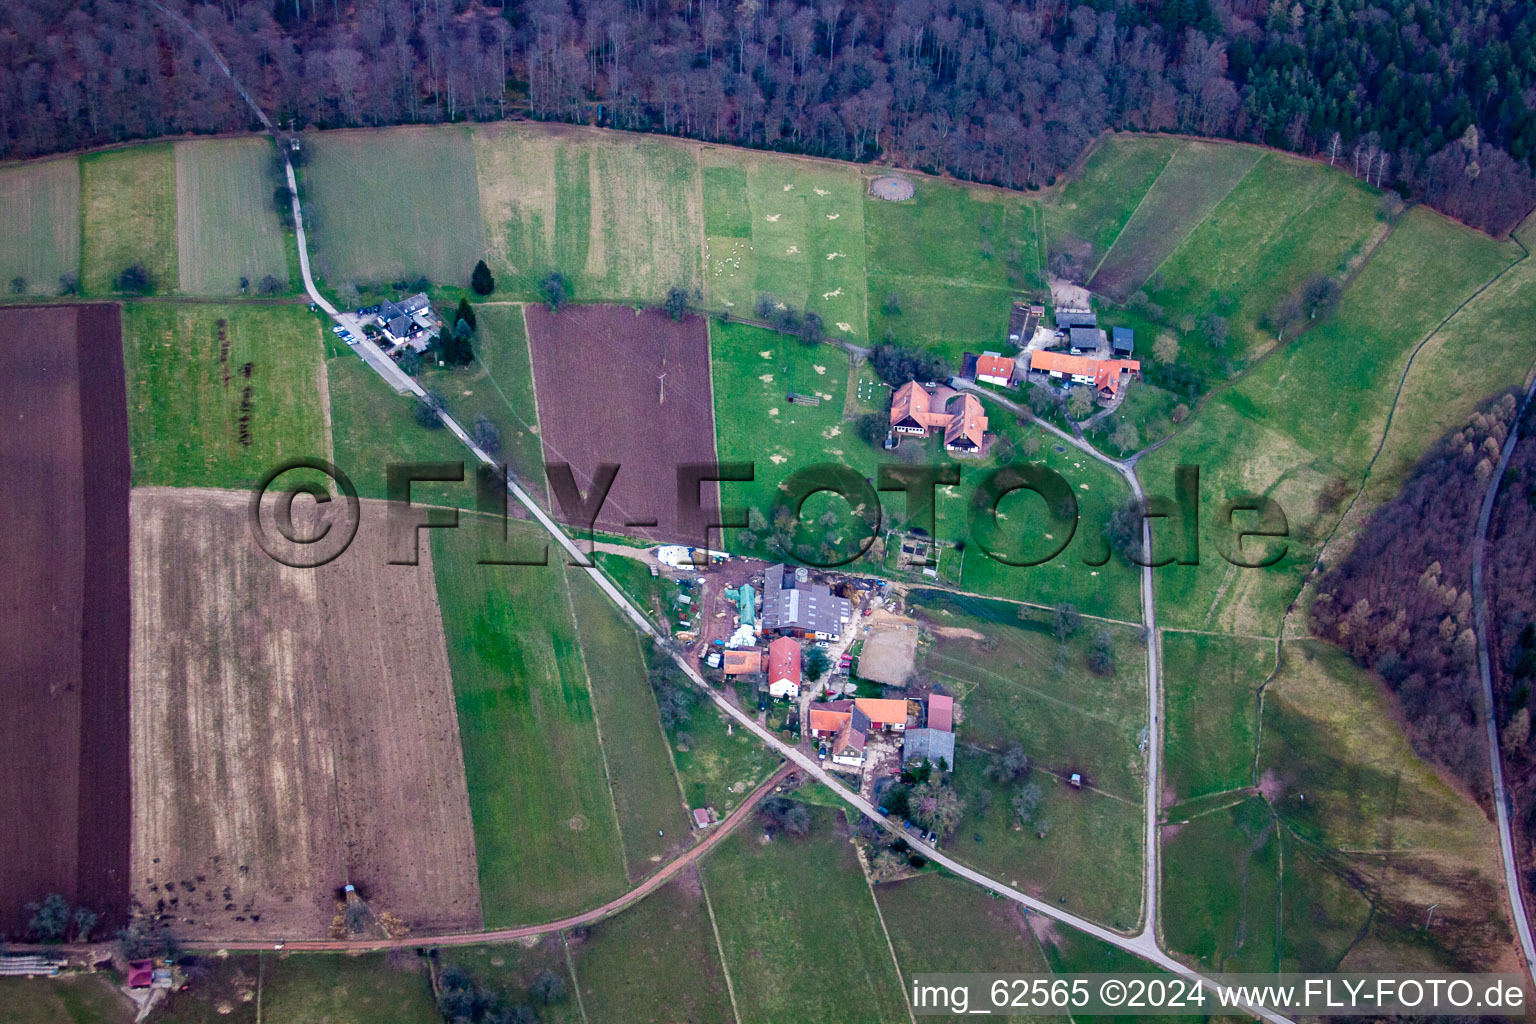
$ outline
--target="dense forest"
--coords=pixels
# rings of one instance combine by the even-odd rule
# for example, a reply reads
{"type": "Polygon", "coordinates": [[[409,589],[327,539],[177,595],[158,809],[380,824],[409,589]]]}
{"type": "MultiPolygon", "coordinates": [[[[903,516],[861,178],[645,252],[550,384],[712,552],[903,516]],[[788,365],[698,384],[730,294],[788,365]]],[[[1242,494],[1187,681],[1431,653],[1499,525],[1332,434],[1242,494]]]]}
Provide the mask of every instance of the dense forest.
{"type": "MultiPolygon", "coordinates": [[[[329,127],[528,116],[664,133],[857,160],[881,157],[906,166],[1019,188],[1047,185],[1103,130],[1168,131],[1235,138],[1309,153],[1493,232],[1508,230],[1536,201],[1536,6],[1509,0],[961,0],[456,0],[163,0],[203,30],[254,96],[287,125],[329,127]]],[[[30,0],[0,6],[0,157],[23,157],[140,137],[248,128],[252,119],[206,50],[145,0],[30,0]]]]}
{"type": "MultiPolygon", "coordinates": [[[[1484,800],[1491,791],[1471,588],[1471,549],[1482,498],[1496,469],[1518,405],[1508,393],[1474,416],[1469,425],[1441,440],[1416,466],[1400,495],[1371,515],[1349,554],[1322,577],[1309,619],[1312,632],[1340,645],[1361,664],[1379,675],[1396,694],[1416,750],[1443,763],[1484,800]]],[[[1536,561],[1536,544],[1493,544],[1493,557],[1529,572],[1536,561]]]]}
{"type": "Polygon", "coordinates": [[[1486,561],[1490,658],[1496,695],[1495,708],[1500,729],[1500,748],[1514,805],[1513,819],[1519,862],[1524,866],[1527,891],[1536,893],[1536,746],[1531,737],[1532,706],[1536,706],[1536,580],[1536,405],[1529,406],[1521,425],[1520,437],[1503,481],[1490,525],[1486,561]]]}

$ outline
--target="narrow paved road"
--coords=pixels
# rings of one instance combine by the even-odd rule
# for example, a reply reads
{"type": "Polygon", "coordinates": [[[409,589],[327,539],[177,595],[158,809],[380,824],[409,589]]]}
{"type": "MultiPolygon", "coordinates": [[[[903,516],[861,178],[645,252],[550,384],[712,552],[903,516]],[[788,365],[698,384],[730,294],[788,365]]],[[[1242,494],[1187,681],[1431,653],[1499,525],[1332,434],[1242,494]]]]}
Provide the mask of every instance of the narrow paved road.
{"type": "MultiPolygon", "coordinates": [[[[1144,880],[1143,927],[1139,936],[1157,950],[1157,924],[1159,919],[1160,853],[1158,838],[1158,820],[1160,805],[1161,742],[1162,738],[1160,653],[1156,619],[1152,567],[1143,566],[1141,585],[1142,621],[1146,634],[1148,716],[1146,789],[1144,801],[1144,880]]],[[[1039,418],[1031,410],[989,390],[959,378],[950,378],[950,386],[976,394],[1003,407],[1038,426],[1097,461],[1111,468],[1125,480],[1134,498],[1141,501],[1145,496],[1134,468],[1141,453],[1124,460],[1115,460],[1100,452],[1083,438],[1070,434],[1039,418]]],[[[1143,518],[1143,551],[1151,552],[1151,522],[1143,518]]]]}
{"type": "MultiPolygon", "coordinates": [[[[786,764],[754,790],[733,813],[717,824],[705,839],[621,896],[589,911],[547,923],[495,930],[377,940],[299,940],[282,943],[284,950],[309,951],[354,952],[428,946],[460,946],[522,939],[594,923],[636,902],[663,885],[684,868],[694,863],[750,817],[759,801],[794,770],[786,764]]],[[[191,941],[182,943],[183,948],[202,950],[270,950],[276,944],[271,940],[242,940],[238,941],[191,941]]]]}
{"type": "Polygon", "coordinates": [[[1499,489],[1518,441],[1520,424],[1533,393],[1529,389],[1515,417],[1502,451],[1500,463],[1491,479],[1481,507],[1472,552],[1472,582],[1478,659],[1483,695],[1493,793],[1506,884],[1512,913],[1529,972],[1536,981],[1536,951],[1520,884],[1510,825],[1510,803],[1504,780],[1491,675],[1485,592],[1483,588],[1483,568],[1487,534],[1499,489]]]}

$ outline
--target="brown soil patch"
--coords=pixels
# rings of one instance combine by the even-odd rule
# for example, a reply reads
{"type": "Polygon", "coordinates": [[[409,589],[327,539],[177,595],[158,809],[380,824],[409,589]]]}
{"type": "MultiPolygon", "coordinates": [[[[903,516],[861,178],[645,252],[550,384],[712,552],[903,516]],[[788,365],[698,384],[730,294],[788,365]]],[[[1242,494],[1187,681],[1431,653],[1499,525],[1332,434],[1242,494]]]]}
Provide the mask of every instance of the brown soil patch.
{"type": "Polygon", "coordinates": [[[861,677],[892,686],[905,686],[913,672],[918,632],[917,621],[878,613],[869,619],[872,628],[858,659],[858,673],[861,677]]]}
{"type": "MultiPolygon", "coordinates": [[[[541,306],[527,306],[526,315],[544,452],[549,463],[569,463],[582,493],[587,494],[598,466],[610,462],[621,467],[598,517],[598,528],[652,539],[704,545],[705,535],[701,519],[679,515],[678,467],[715,461],[713,406],[707,324],[703,317],[690,316],[677,323],[657,309],[638,313],[624,306],[569,306],[556,314],[541,306]]],[[[716,485],[704,484],[700,501],[706,510],[719,506],[716,485]]],[[[720,547],[719,531],[713,531],[714,547],[720,547]]]]}
{"type": "Polygon", "coordinates": [[[428,545],[421,545],[419,566],[389,566],[383,503],[365,502],[356,541],[342,557],[318,570],[287,568],[267,558],[251,539],[245,493],[141,488],[132,499],[133,887],[136,902],[187,938],[324,937],[341,887],[352,882],[376,914],[392,912],[415,930],[480,927],[481,921],[476,862],[452,689],[428,545]]]}
{"type": "Polygon", "coordinates": [[[29,916],[23,904],[55,891],[98,912],[105,930],[126,913],[128,880],[127,573],[129,456],[119,309],[111,304],[0,309],[0,331],[7,339],[6,372],[0,376],[0,404],[6,423],[0,434],[0,560],[8,579],[0,597],[0,802],[0,934],[20,935],[29,916]]]}

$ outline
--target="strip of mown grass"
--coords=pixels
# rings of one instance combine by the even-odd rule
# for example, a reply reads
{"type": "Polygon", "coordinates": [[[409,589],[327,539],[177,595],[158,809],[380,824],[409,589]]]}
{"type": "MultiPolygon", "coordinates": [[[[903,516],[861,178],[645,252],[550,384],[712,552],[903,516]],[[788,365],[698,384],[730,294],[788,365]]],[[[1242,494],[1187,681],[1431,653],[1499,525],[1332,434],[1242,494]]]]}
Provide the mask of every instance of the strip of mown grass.
{"type": "MultiPolygon", "coordinates": [[[[1516,256],[1518,248],[1471,232],[1419,208],[1409,212],[1343,296],[1334,318],[1310,331],[1207,406],[1174,439],[1138,464],[1148,493],[1173,495],[1172,475],[1178,464],[1199,465],[1204,506],[1202,564],[1169,566],[1158,570],[1157,595],[1167,626],[1273,635],[1322,542],[1342,511],[1341,501],[1323,501],[1324,494],[1349,495],[1357,488],[1386,426],[1411,351],[1516,256]],[[1221,558],[1219,545],[1230,543],[1234,530],[1219,512],[1224,503],[1246,494],[1268,495],[1286,512],[1289,534],[1284,557],[1270,568],[1240,569],[1221,558]]],[[[1279,549],[1260,540],[1247,544],[1244,560],[1257,561],[1279,549]]],[[[1410,449],[1423,451],[1435,434],[1412,438],[1410,449]]]]}
{"type": "Polygon", "coordinates": [[[568,574],[570,602],[582,636],[582,648],[600,728],[609,784],[618,814],[631,880],[640,880],[691,846],[689,824],[646,672],[638,635],[609,599],[578,569],[568,574]]]}
{"type": "Polygon", "coordinates": [[[124,306],[124,346],[134,484],[249,488],[283,462],[302,457],[325,457],[328,450],[325,422],[326,387],[322,378],[322,345],[317,320],[301,307],[185,304],[141,302],[124,306]]]}
{"type": "Polygon", "coordinates": [[[1103,258],[1172,156],[1184,145],[1184,141],[1167,137],[1112,135],[1104,138],[1087,160],[1079,177],[1065,183],[1057,194],[1043,205],[1047,244],[1054,252],[1074,240],[1090,243],[1093,253],[1089,268],[1103,258]]]}
{"type": "Polygon", "coordinates": [[[9,295],[54,295],[61,290],[61,277],[78,275],[80,264],[80,164],[76,158],[70,157],[15,165],[0,171],[0,236],[8,240],[0,250],[0,286],[9,295]]]}
{"type": "Polygon", "coordinates": [[[172,145],[159,143],[86,155],[79,159],[82,221],[81,264],[81,288],[85,294],[102,295],[117,293],[117,276],[133,265],[142,268],[148,276],[148,290],[163,293],[175,292],[178,283],[176,178],[172,145]]]}
{"type": "Polygon", "coordinates": [[[1123,302],[1244,177],[1263,154],[1257,148],[1218,143],[1188,142],[1173,155],[1108,251],[1089,284],[1093,290],[1123,302]]]}
{"type": "Polygon", "coordinates": [[[285,292],[289,283],[284,232],[272,199],[278,180],[273,171],[275,156],[272,143],[266,138],[243,138],[175,142],[176,227],[180,291],[187,294],[225,296],[260,292],[264,279],[271,276],[285,292]]]}
{"type": "Polygon", "coordinates": [[[1185,800],[1253,785],[1258,719],[1258,691],[1274,666],[1276,651],[1273,641],[1222,635],[1167,632],[1162,637],[1164,702],[1166,713],[1163,762],[1167,784],[1173,786],[1173,800],[1185,800]]]}
{"type": "Polygon", "coordinates": [[[1362,253],[1384,216],[1379,195],[1357,179],[1317,163],[1268,152],[1156,270],[1160,288],[1148,286],[1151,299],[1161,307],[1195,319],[1212,313],[1229,317],[1235,351],[1212,352],[1199,331],[1182,335],[1182,359],[1206,371],[1221,357],[1234,357],[1239,361],[1275,339],[1259,327],[1259,320],[1283,296],[1298,291],[1312,274],[1325,274],[1340,280],[1362,253]]]}
{"type": "Polygon", "coordinates": [[[592,1021],[730,1021],[734,1019],[724,972],[697,872],[691,868],[665,886],[619,914],[593,926],[571,944],[585,1015],[592,1021]]]}
{"type": "Polygon", "coordinates": [[[314,220],[309,232],[315,271],[331,286],[381,284],[424,277],[436,284],[465,286],[475,263],[486,250],[480,216],[474,151],[466,128],[454,126],[323,133],[308,142],[309,158],[302,180],[306,221],[314,220]]]}
{"type": "Polygon", "coordinates": [[[704,231],[698,165],[689,147],[671,142],[598,132],[567,131],[555,134],[541,128],[493,126],[473,132],[481,212],[489,245],[487,258],[498,280],[497,296],[537,299],[540,280],[552,269],[565,274],[574,298],[579,300],[658,303],[673,286],[693,292],[702,284],[701,253],[704,231]]]}
{"type": "Polygon", "coordinates": [[[809,805],[811,829],[804,839],[781,833],[766,842],[761,828],[741,827],[711,853],[704,863],[704,879],[714,905],[727,968],[734,984],[742,1022],[770,1021],[887,1022],[904,1018],[907,1012],[891,952],[849,837],[849,828],[841,810],[809,805]]]}
{"type": "MultiPolygon", "coordinates": [[[[568,602],[565,566],[487,566],[477,561],[497,550],[481,536],[462,530],[433,532],[433,557],[454,684],[487,928],[546,920],[603,902],[627,887],[619,827],[606,781],[591,692],[568,602]]],[[[512,535],[525,539],[536,534],[533,528],[512,522],[512,535]]]]}

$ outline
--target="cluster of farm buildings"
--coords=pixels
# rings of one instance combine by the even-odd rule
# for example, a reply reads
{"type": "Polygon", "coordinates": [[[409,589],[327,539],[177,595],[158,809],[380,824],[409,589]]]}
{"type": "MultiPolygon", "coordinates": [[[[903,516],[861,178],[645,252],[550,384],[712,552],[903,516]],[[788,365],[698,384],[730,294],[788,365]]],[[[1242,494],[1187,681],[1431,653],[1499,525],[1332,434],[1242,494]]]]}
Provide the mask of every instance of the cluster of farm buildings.
{"type": "MultiPolygon", "coordinates": [[[[755,676],[761,672],[768,698],[797,702],[802,696],[822,697],[821,686],[805,679],[806,643],[812,643],[827,652],[831,679],[852,674],[854,657],[846,648],[852,637],[855,606],[887,584],[851,576],[840,582],[838,589],[857,596],[844,596],[827,583],[813,580],[808,569],[776,564],[764,570],[760,611],[756,591],[748,582],[725,592],[738,608],[734,633],[705,656],[705,666],[719,670],[727,677],[755,676]]],[[[870,759],[873,741],[884,740],[884,748],[899,740],[901,763],[927,762],[950,770],[955,763],[954,704],[952,697],[935,693],[924,698],[855,696],[807,703],[805,728],[821,756],[839,767],[863,770],[870,759]]]]}
{"type": "MultiPolygon", "coordinates": [[[[966,355],[961,379],[1007,388],[1017,388],[1027,381],[1045,385],[1088,388],[1095,401],[1110,406],[1121,398],[1130,381],[1140,376],[1141,364],[1134,357],[1135,340],[1132,328],[1115,326],[1109,333],[1099,327],[1097,314],[1089,309],[1057,308],[1054,329],[1040,326],[1045,312],[1043,305],[1015,303],[1011,312],[1008,339],[1020,351],[1013,357],[992,351],[966,355]]],[[[958,455],[987,455],[993,439],[981,401],[974,395],[942,383],[910,381],[893,391],[887,448],[895,448],[902,436],[929,437],[933,432],[942,433],[945,450],[958,455]]]]}

